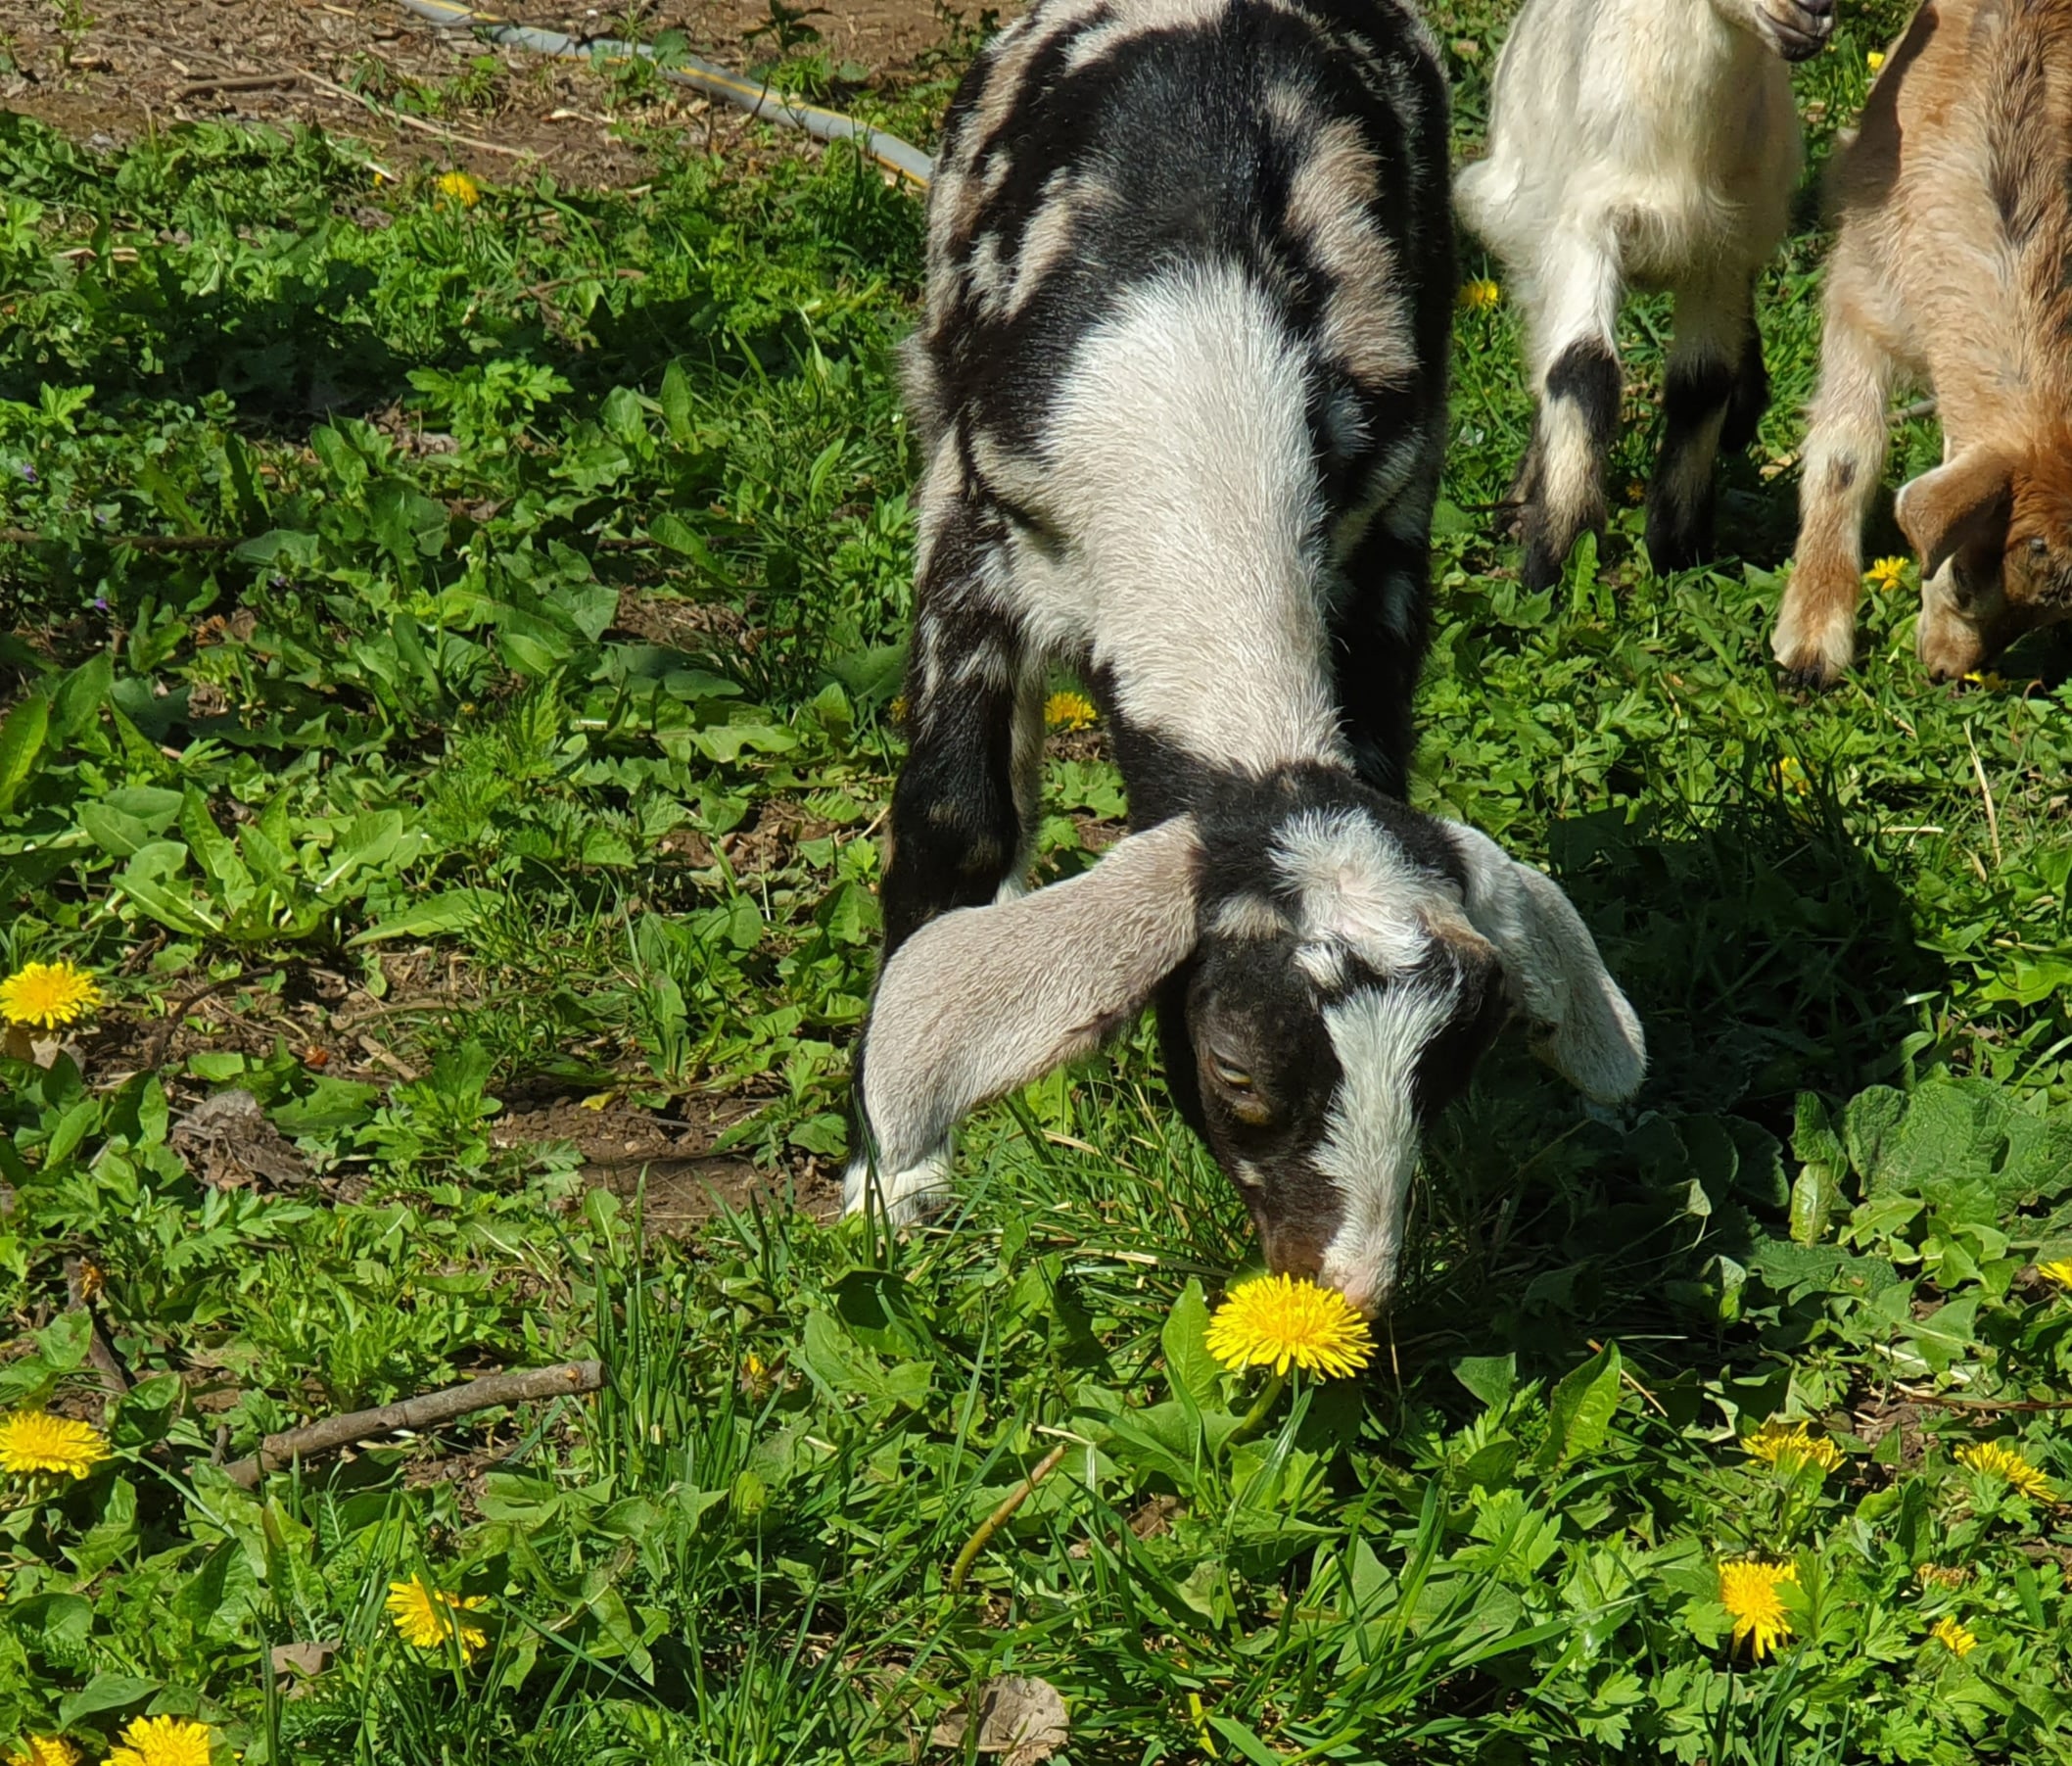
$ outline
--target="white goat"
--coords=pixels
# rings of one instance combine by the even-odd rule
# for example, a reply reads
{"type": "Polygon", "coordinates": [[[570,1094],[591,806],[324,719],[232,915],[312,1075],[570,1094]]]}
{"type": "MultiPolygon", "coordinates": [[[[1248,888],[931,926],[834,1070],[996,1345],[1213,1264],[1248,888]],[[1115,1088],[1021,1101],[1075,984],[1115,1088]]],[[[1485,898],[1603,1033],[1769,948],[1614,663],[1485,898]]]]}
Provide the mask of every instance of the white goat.
{"type": "Polygon", "coordinates": [[[1753,278],[1784,235],[1802,145],[1785,64],[1815,54],[1832,32],[1834,0],[1529,0],[1502,50],[1493,76],[1488,153],[1456,178],[1460,215],[1504,264],[1526,317],[1529,363],[1538,409],[1533,439],[1516,481],[1528,588],[1554,585],[1577,538],[1604,524],[1603,467],[1619,418],[1621,384],[1614,329],[1626,287],[1672,290],[1676,302],[1661,449],[1648,500],[1647,548],[1658,571],[1689,567],[1711,549],[1714,461],[1719,447],[1746,448],[1768,399],[1752,299],[1753,278]]]}

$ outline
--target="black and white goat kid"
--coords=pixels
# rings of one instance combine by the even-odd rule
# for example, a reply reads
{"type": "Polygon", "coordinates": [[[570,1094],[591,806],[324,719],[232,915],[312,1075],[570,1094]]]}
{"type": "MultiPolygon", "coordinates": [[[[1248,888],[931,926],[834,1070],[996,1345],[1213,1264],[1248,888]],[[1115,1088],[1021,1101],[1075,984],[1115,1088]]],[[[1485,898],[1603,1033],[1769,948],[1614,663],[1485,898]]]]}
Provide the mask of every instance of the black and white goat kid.
{"type": "Polygon", "coordinates": [[[1371,1310],[1391,1290],[1420,1122],[1464,1085],[1480,1050],[1514,1007],[1541,1026],[1552,1062],[1593,1096],[1629,1095],[1644,1065],[1638,1026],[1564,895],[1478,834],[1404,809],[1410,701],[1426,639],[1429,522],[1440,467],[1453,264],[1446,194],[1446,93],[1424,27],[1398,0],[1041,0],[993,41],[952,105],[930,199],[927,316],[910,354],[910,396],[927,452],[908,695],[911,753],[894,794],[882,898],[886,957],[856,1076],[858,1139],[844,1200],[911,1219],[945,1184],[953,1126],[965,1112],[1090,1049],[1155,995],[1173,1093],[1246,1197],[1274,1268],[1314,1274],[1371,1310]],[[1023,894],[1028,834],[1037,806],[1046,669],[1061,659],[1083,672],[1107,714],[1135,829],[1081,877],[1023,894]]]}

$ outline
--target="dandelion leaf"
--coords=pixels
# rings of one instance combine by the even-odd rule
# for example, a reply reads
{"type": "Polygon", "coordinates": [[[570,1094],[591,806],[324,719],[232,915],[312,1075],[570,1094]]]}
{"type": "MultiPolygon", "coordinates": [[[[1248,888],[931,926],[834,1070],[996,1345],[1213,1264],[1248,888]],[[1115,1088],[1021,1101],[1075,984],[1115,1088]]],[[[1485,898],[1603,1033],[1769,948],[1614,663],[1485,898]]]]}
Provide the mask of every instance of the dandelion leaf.
{"type": "Polygon", "coordinates": [[[1603,1351],[1563,1378],[1555,1387],[1549,1401],[1549,1429],[1536,1459],[1542,1469],[1551,1470],[1595,1452],[1603,1443],[1619,1400],[1622,1364],[1616,1344],[1609,1344],[1603,1351]]]}
{"type": "Polygon", "coordinates": [[[1205,1344],[1209,1313],[1200,1282],[1191,1278],[1161,1326],[1161,1340],[1168,1375],[1176,1391],[1185,1390],[1200,1406],[1212,1406],[1220,1395],[1221,1369],[1205,1344]]]}
{"type": "Polygon", "coordinates": [[[1500,1408],[1509,1402],[1516,1385],[1516,1357],[1508,1353],[1502,1356],[1463,1357],[1452,1364],[1455,1379],[1487,1408],[1500,1408]]]}

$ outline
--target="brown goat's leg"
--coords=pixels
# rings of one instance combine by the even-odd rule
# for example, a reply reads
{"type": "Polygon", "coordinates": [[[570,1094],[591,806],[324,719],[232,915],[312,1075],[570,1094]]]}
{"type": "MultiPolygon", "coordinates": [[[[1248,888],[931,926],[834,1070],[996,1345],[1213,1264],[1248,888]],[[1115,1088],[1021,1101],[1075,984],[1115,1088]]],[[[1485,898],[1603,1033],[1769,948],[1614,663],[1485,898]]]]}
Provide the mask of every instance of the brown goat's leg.
{"type": "Polygon", "coordinates": [[[1854,659],[1856,615],[1861,578],[1861,528],[1881,476],[1888,446],[1887,406],[1896,371],[1890,355],[1841,300],[1829,299],[1822,342],[1821,372],[1803,456],[1800,528],[1796,561],[1772,636],[1773,655],[1786,674],[1816,688],[1831,685],[1854,659]]]}

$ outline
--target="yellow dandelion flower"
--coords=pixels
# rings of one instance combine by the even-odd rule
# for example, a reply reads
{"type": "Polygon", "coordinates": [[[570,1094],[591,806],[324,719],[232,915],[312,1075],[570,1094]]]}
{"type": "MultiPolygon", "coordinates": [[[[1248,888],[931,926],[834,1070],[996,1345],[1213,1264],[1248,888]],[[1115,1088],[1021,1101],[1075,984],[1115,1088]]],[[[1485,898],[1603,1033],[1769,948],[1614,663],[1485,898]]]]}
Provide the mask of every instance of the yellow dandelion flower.
{"type": "Polygon", "coordinates": [[[2072,1290],[2072,1259],[2059,1259],[2038,1265],[2039,1273],[2048,1280],[2068,1290],[2072,1290]]]}
{"type": "Polygon", "coordinates": [[[1812,1435],[1803,1421],[1787,1426],[1780,1418],[1770,1418],[1741,1444],[1752,1457],[1775,1467],[1788,1475],[1803,1463],[1818,1464],[1823,1474],[1837,1470],[1843,1463],[1843,1455],[1830,1439],[1812,1435]]]}
{"type": "Polygon", "coordinates": [[[1459,291],[1458,304],[1462,310],[1480,312],[1492,310],[1501,304],[1501,289],[1496,281],[1486,278],[1478,278],[1467,281],[1459,291]]]}
{"type": "Polygon", "coordinates": [[[1792,1635],[1790,1616],[1776,1591],[1781,1583],[1798,1581],[1796,1565],[1750,1560],[1719,1564],[1720,1599],[1734,1621],[1732,1643],[1737,1646],[1746,1639],[1752,1640],[1752,1656],[1759,1662],[1792,1635]]]}
{"type": "Polygon", "coordinates": [[[2008,685],[2006,679],[1996,671],[1987,670],[1967,672],[1962,678],[1964,682],[1987,691],[2004,691],[2008,685]]]}
{"type": "Polygon", "coordinates": [[[448,1636],[457,1637],[464,1665],[488,1644],[484,1631],[461,1621],[456,1614],[485,1606],[486,1596],[462,1597],[427,1587],[421,1579],[413,1576],[409,1581],[392,1583],[386,1604],[398,1633],[409,1644],[420,1648],[444,1650],[448,1636]]]}
{"type": "Polygon", "coordinates": [[[1976,1472],[2001,1479],[2022,1495],[2039,1502],[2054,1502],[2055,1494],[2048,1477],[2029,1463],[2020,1454],[1996,1440],[1960,1448],[1955,1455],[1957,1462],[1976,1472]]]}
{"type": "Polygon", "coordinates": [[[769,1395],[775,1385],[775,1376],[769,1364],[756,1352],[750,1351],[743,1357],[738,1375],[738,1388],[743,1395],[758,1402],[769,1395]]]}
{"type": "Polygon", "coordinates": [[[909,705],[905,695],[901,694],[894,697],[888,704],[888,714],[894,724],[903,726],[907,720],[909,705]]]}
{"type": "Polygon", "coordinates": [[[1931,1637],[1942,1644],[1953,1653],[1961,1658],[1971,1652],[1977,1647],[1977,1638],[1973,1633],[1947,1614],[1937,1621],[1931,1632],[1931,1637]]]}
{"type": "Polygon", "coordinates": [[[468,174],[457,170],[445,173],[435,183],[440,194],[458,203],[464,208],[472,208],[480,202],[482,193],[479,187],[468,174]]]}
{"type": "Polygon", "coordinates": [[[1902,586],[1908,561],[1905,557],[1889,556],[1875,560],[1865,573],[1866,581],[1875,589],[1886,592],[1896,591],[1902,586]]]}
{"type": "Polygon", "coordinates": [[[1076,731],[1091,727],[1097,716],[1096,707],[1086,695],[1075,692],[1060,692],[1050,695],[1044,704],[1044,720],[1049,728],[1066,731],[1076,731]]]}
{"type": "Polygon", "coordinates": [[[1811,794],[1812,782],[1803,764],[1797,757],[1787,754],[1780,759],[1772,769],[1772,778],[1780,789],[1802,796],[1811,794]]]}
{"type": "Polygon", "coordinates": [[[124,1729],[123,1745],[110,1754],[104,1766],[211,1766],[211,1731],[207,1724],[169,1716],[158,1716],[135,1719],[124,1729]]]}
{"type": "Polygon", "coordinates": [[[36,1737],[32,1735],[24,1740],[20,1749],[10,1754],[7,1766],[80,1766],[80,1756],[71,1743],[61,1738],[36,1737]]]}
{"type": "Polygon", "coordinates": [[[0,1470],[16,1475],[50,1473],[84,1479],[94,1466],[111,1456],[104,1436],[88,1423],[36,1410],[15,1411],[0,1420],[0,1470]]]}
{"type": "Polygon", "coordinates": [[[1866,53],[1866,67],[1874,73],[1881,70],[1885,63],[1886,57],[1883,51],[1872,50],[1866,53]]]}
{"type": "Polygon", "coordinates": [[[1248,1365],[1271,1365],[1277,1374],[1285,1374],[1291,1365],[1336,1377],[1354,1375],[1371,1360],[1373,1345],[1367,1322],[1337,1291],[1283,1274],[1254,1277],[1235,1285],[1212,1318],[1205,1337],[1208,1351],[1227,1366],[1237,1370],[1248,1365]]]}
{"type": "Polygon", "coordinates": [[[103,996],[93,976],[67,961],[52,964],[30,963],[0,984],[0,1014],[13,1024],[38,1026],[47,1029],[69,1026],[103,1003],[103,996]]]}

